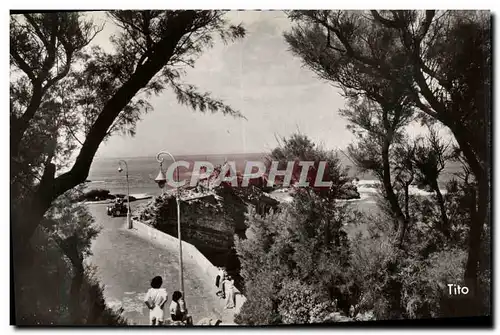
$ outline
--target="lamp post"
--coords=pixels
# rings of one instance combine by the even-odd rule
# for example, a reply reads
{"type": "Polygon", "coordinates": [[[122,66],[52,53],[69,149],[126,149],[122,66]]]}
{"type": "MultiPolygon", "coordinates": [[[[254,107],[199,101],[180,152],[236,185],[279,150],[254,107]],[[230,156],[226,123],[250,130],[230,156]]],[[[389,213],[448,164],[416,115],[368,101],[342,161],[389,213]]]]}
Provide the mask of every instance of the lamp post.
{"type": "MultiPolygon", "coordinates": [[[[181,292],[183,296],[185,304],[186,300],[184,292],[183,270],[182,247],[181,231],[180,218],[180,199],[179,186],[177,186],[176,191],[177,217],[178,238],[179,242],[179,264],[180,266],[179,277],[181,288],[181,292]]],[[[162,151],[157,154],[156,159],[160,164],[160,170],[158,175],[155,179],[155,181],[162,190],[162,195],[164,192],[164,187],[167,181],[166,176],[162,169],[162,166],[164,159],[161,155],[167,155],[173,160],[174,164],[176,161],[173,155],[166,151],[162,151]]],[[[177,166],[176,168],[177,182],[179,182],[179,171],[177,166]]]]}
{"type": "Polygon", "coordinates": [[[127,220],[128,228],[131,229],[132,229],[131,215],[130,202],[129,186],[129,182],[128,165],[125,160],[120,160],[118,164],[119,164],[118,172],[119,170],[120,174],[123,170],[121,166],[121,164],[124,164],[125,165],[125,169],[127,186],[127,220]]]}

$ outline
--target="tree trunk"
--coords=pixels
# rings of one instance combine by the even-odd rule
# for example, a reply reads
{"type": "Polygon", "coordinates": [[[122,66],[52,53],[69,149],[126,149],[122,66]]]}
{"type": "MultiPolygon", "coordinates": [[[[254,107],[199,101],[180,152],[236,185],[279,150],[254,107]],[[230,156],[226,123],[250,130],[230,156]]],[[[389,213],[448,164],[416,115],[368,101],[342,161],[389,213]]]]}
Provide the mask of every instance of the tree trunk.
{"type": "Polygon", "coordinates": [[[35,192],[25,207],[30,210],[22,210],[22,214],[16,217],[16,240],[23,244],[30,238],[54,199],[76,186],[84,182],[88,176],[90,166],[99,147],[117,116],[130,101],[168,62],[174,53],[180,40],[191,27],[196,15],[195,11],[186,11],[179,14],[173,21],[168,33],[158,44],[152,54],[145,63],[139,66],[134,73],[108,101],[91,128],[70,171],[66,172],[55,178],[55,167],[52,163],[46,166],[42,179],[35,192]]]}
{"type": "MultiPolygon", "coordinates": [[[[477,210],[471,219],[470,226],[468,246],[468,254],[464,279],[469,288],[473,292],[477,291],[478,281],[478,263],[480,258],[481,242],[481,235],[487,216],[488,206],[490,199],[489,193],[490,185],[490,178],[489,169],[484,165],[489,163],[489,157],[478,157],[474,152],[482,152],[488,154],[488,150],[483,150],[486,148],[476,148],[479,150],[474,150],[467,138],[464,131],[463,132],[460,125],[452,125],[450,127],[469,166],[476,179],[478,186],[478,205],[477,210]]],[[[492,129],[488,126],[488,132],[492,129]]]]}
{"type": "Polygon", "coordinates": [[[433,186],[433,190],[436,192],[436,196],[441,215],[441,223],[439,228],[445,237],[450,237],[449,225],[449,221],[446,212],[446,210],[444,198],[439,188],[439,187],[437,180],[433,186]]]}
{"type": "Polygon", "coordinates": [[[478,266],[480,258],[481,246],[481,237],[486,219],[487,215],[489,195],[489,191],[488,187],[485,187],[484,182],[480,182],[478,192],[478,202],[477,211],[474,212],[470,224],[468,248],[468,254],[464,278],[466,286],[468,286],[471,292],[477,292],[478,288],[478,266]]]}
{"type": "Polygon", "coordinates": [[[410,218],[409,209],[409,184],[405,185],[404,184],[405,200],[405,215],[408,220],[410,218]]]}

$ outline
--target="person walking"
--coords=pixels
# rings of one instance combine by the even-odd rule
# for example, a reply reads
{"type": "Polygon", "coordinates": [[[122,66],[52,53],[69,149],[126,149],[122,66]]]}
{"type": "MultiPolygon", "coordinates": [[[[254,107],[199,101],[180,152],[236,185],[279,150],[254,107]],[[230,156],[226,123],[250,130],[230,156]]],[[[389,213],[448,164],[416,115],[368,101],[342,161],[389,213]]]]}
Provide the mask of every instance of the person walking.
{"type": "Polygon", "coordinates": [[[162,325],[164,322],[164,306],[168,298],[168,294],[165,288],[161,287],[163,282],[161,276],[155,276],[151,281],[151,288],[147,292],[144,298],[144,302],[149,310],[149,317],[150,325],[162,325]]]}
{"type": "Polygon", "coordinates": [[[227,309],[231,309],[235,307],[234,286],[234,281],[231,276],[228,276],[226,280],[224,282],[224,286],[226,294],[226,304],[225,308],[227,309]]]}
{"type": "Polygon", "coordinates": [[[222,274],[220,286],[221,293],[220,296],[222,299],[226,299],[226,284],[227,276],[228,276],[226,271],[224,270],[226,269],[222,269],[222,274]]]}
{"type": "Polygon", "coordinates": [[[222,283],[224,279],[224,273],[222,268],[220,267],[218,267],[218,271],[215,282],[217,289],[216,295],[219,297],[223,296],[222,295],[222,283]]]}

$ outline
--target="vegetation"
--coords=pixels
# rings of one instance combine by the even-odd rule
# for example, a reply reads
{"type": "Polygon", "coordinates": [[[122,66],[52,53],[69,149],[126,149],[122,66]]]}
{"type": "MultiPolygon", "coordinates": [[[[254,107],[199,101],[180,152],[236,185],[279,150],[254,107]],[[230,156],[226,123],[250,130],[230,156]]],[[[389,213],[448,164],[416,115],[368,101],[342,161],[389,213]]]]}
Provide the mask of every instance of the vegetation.
{"type": "Polygon", "coordinates": [[[16,280],[14,284],[15,289],[16,321],[18,325],[72,325],[76,324],[97,325],[125,325],[126,321],[121,316],[120,311],[115,311],[108,308],[105,303],[102,295],[103,287],[97,282],[94,269],[84,264],[84,258],[92,254],[90,248],[92,240],[99,234],[99,228],[94,225],[92,217],[85,206],[73,201],[81,194],[78,189],[66,193],[55,201],[34,235],[32,244],[34,248],[30,267],[22,267],[15,263],[16,271],[16,280]]]}
{"type": "MultiPolygon", "coordinates": [[[[305,64],[322,78],[340,87],[348,98],[368,98],[382,117],[385,141],[384,152],[388,150],[398,127],[411,110],[423,124],[439,123],[450,131],[456,144],[456,153],[464,163],[474,181],[475,195],[467,223],[470,227],[467,250],[467,261],[463,280],[474,290],[479,288],[478,283],[482,236],[485,226],[489,226],[488,215],[490,204],[490,165],[489,148],[491,128],[491,21],[488,11],[401,11],[291,11],[288,16],[297,24],[285,37],[294,53],[303,59],[305,64]]],[[[388,173],[385,173],[384,189],[390,206],[399,224],[400,246],[403,240],[408,224],[405,214],[398,210],[395,197],[390,192],[388,173]]],[[[471,305],[477,306],[477,301],[471,305]]]]}
{"type": "MultiPolygon", "coordinates": [[[[305,181],[316,193],[322,197],[332,199],[346,199],[359,198],[359,194],[354,186],[348,182],[347,171],[340,167],[340,160],[335,152],[318,146],[309,139],[306,135],[299,133],[294,133],[288,138],[284,138],[278,139],[278,146],[268,155],[267,159],[268,171],[271,167],[271,161],[278,161],[278,169],[283,170],[287,169],[288,162],[293,162],[290,184],[299,186],[300,177],[302,169],[308,169],[306,176],[305,181]],[[332,187],[316,187],[316,183],[323,181],[332,183],[332,187]],[[318,173],[321,161],[325,163],[323,174],[318,173]],[[308,167],[299,165],[299,162],[312,162],[312,166],[308,167]]],[[[276,176],[275,180],[278,184],[284,181],[284,176],[276,176]]]]}
{"type": "MultiPolygon", "coordinates": [[[[224,215],[224,223],[235,236],[235,247],[247,299],[236,319],[237,323],[254,325],[329,322],[358,320],[490,315],[491,199],[490,145],[491,139],[491,17],[482,11],[319,11],[288,11],[294,26],[284,37],[292,52],[322,79],[340,88],[348,104],[340,111],[356,138],[347,151],[359,170],[373,173],[381,182],[378,216],[369,216],[338,200],[358,196],[334,152],[316,146],[306,135],[297,134],[281,139],[268,158],[279,162],[279,169],[285,169],[288,161],[313,161],[305,180],[314,185],[322,160],[327,162],[322,180],[333,182],[331,187],[297,188],[291,203],[282,205],[275,211],[245,212],[246,204],[258,202],[263,191],[256,185],[242,191],[222,184],[217,190],[226,200],[224,209],[216,205],[210,209],[224,215]],[[471,293],[461,299],[447,295],[447,282],[467,285],[471,293]],[[442,174],[450,160],[461,163],[462,171],[443,185],[442,174]],[[408,191],[413,184],[432,193],[431,197],[414,196],[408,191]],[[409,127],[418,123],[427,129],[426,136],[412,136],[409,127]],[[346,230],[359,224],[368,228],[352,237],[346,230]],[[450,141],[442,140],[439,130],[451,133],[450,141]]],[[[53,13],[12,15],[10,26],[11,202],[17,324],[125,324],[119,312],[109,310],[104,303],[101,288],[83,261],[90,253],[91,240],[99,233],[86,209],[75,201],[91,197],[109,197],[109,192],[98,189],[84,195],[79,185],[85,181],[99,144],[118,132],[133,135],[141,115],[151,109],[146,99],[169,88],[174,91],[179,102],[200,111],[220,112],[237,117],[244,116],[215,98],[182,81],[185,66],[193,67],[197,58],[220,37],[224,42],[244,37],[244,28],[227,24],[222,11],[112,11],[107,14],[119,30],[111,39],[112,51],[89,45],[102,28],[80,13],[53,13]]],[[[169,207],[157,202],[142,215],[158,220],[169,207]]],[[[301,179],[298,165],[293,165],[292,184],[301,179]]]]}
{"type": "MultiPolygon", "coordinates": [[[[407,201],[408,208],[403,215],[409,214],[409,223],[402,245],[400,240],[399,227],[395,222],[387,195],[383,191],[380,205],[382,210],[378,216],[368,215],[356,210],[354,206],[323,197],[312,189],[304,188],[294,194],[292,203],[281,205],[278,212],[263,217],[251,212],[247,217],[247,238],[236,238],[236,250],[241,263],[241,274],[244,280],[247,300],[236,318],[237,323],[250,325],[320,323],[361,320],[464,316],[471,315],[471,309],[456,307],[465,305],[468,300],[449,296],[446,284],[451,283],[462,283],[466,263],[466,226],[461,215],[467,215],[465,210],[459,214],[462,202],[469,197],[456,188],[459,183],[454,179],[448,183],[448,191],[444,197],[450,233],[446,236],[442,234],[440,201],[436,195],[431,197],[413,196],[400,197],[402,188],[394,188],[398,207],[407,201]],[[348,230],[359,225],[365,226],[359,233],[349,237],[348,230]]],[[[488,313],[489,305],[484,292],[480,292],[482,304],[475,311],[478,315],[488,313]]],[[[390,153],[390,169],[398,156],[398,150],[390,153]]],[[[417,169],[414,177],[420,181],[423,172],[417,169]]],[[[338,178],[335,188],[342,188],[343,178],[338,178]]],[[[342,177],[342,168],[337,165],[337,174],[342,177]]],[[[490,287],[487,280],[482,282],[483,287],[490,287]]],[[[394,178],[390,185],[397,185],[398,179],[394,178]]],[[[424,146],[424,140],[418,140],[416,144],[424,146]]]]}
{"type": "MultiPolygon", "coordinates": [[[[398,235],[396,246],[400,249],[394,263],[402,271],[405,261],[414,257],[428,259],[432,253],[458,248],[467,254],[461,281],[476,293],[470,295],[464,309],[455,314],[478,315],[488,314],[490,310],[481,291],[489,289],[489,285],[480,285],[480,278],[484,277],[481,268],[483,234],[489,230],[490,187],[489,152],[491,121],[490,76],[491,62],[490,15],[485,11],[291,11],[288,16],[297,24],[285,37],[294,53],[300,57],[306,65],[321,77],[341,88],[349,103],[348,108],[341,112],[346,116],[358,140],[350,147],[350,154],[360,168],[373,171],[383,182],[382,207],[394,223],[392,231],[398,235]],[[463,173],[450,183],[449,187],[464,188],[470,191],[445,197],[441,192],[437,180],[449,159],[459,160],[463,165],[463,173]],[[405,128],[416,120],[430,129],[428,139],[410,139],[405,128]],[[434,192],[432,199],[412,199],[406,190],[413,182],[434,192]],[[450,144],[439,140],[435,126],[445,127],[453,136],[450,144]],[[457,221],[454,209],[458,203],[467,204],[457,221]],[[474,52],[468,52],[466,48],[474,48],[474,52]]],[[[394,281],[394,288],[403,298],[406,277],[394,281]]]]}
{"type": "MultiPolygon", "coordinates": [[[[265,217],[250,213],[247,220],[248,230],[246,239],[236,238],[236,250],[241,262],[241,275],[244,279],[247,299],[236,319],[237,323],[255,325],[290,323],[329,322],[341,316],[345,318],[350,314],[350,306],[355,304],[359,283],[354,282],[349,272],[351,266],[351,244],[348,239],[344,224],[356,219],[352,211],[348,206],[324,199],[314,192],[304,188],[297,192],[291,204],[284,204],[279,212],[265,217]]],[[[358,318],[367,317],[360,314],[358,318]]]]}
{"type": "Polygon", "coordinates": [[[243,37],[245,32],[241,26],[229,26],[220,11],[111,11],[109,16],[120,30],[111,40],[114,50],[108,52],[97,46],[86,48],[101,27],[97,27],[80,13],[55,13],[15,15],[11,19],[11,170],[15,197],[23,200],[23,205],[28,205],[33,211],[16,213],[16,233],[27,241],[54,199],[68,190],[85,181],[94,156],[101,142],[118,131],[134,134],[135,124],[150,105],[143,99],[152,94],[158,94],[168,87],[174,90],[180,102],[203,112],[208,110],[240,117],[240,113],[205,94],[200,94],[193,86],[182,84],[183,66],[193,66],[197,57],[213,43],[214,35],[219,35],[224,41],[243,37]],[[69,165],[67,172],[56,174],[64,165],[69,165]],[[70,156],[78,157],[70,167],[70,156]],[[29,191],[36,185],[34,192],[29,191]]]}

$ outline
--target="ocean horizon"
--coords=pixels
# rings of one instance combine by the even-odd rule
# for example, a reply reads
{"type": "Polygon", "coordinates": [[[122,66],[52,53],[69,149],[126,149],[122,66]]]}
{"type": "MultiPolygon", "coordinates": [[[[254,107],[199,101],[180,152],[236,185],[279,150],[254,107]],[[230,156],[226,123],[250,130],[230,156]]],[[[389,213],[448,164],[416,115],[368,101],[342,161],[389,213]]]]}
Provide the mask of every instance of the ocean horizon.
{"type": "MultiPolygon", "coordinates": [[[[111,194],[127,194],[127,188],[125,171],[118,172],[118,163],[120,159],[125,160],[128,164],[130,195],[137,194],[155,196],[160,195],[162,191],[154,181],[159,172],[160,165],[156,160],[156,156],[136,156],[134,157],[122,157],[118,158],[110,157],[99,157],[94,160],[90,169],[88,178],[89,182],[85,185],[87,189],[104,189],[109,190],[111,194]]],[[[342,165],[348,169],[348,176],[351,178],[357,178],[360,180],[358,188],[361,198],[351,201],[362,204],[371,208],[376,206],[377,184],[377,180],[375,176],[368,173],[360,173],[353,165],[349,158],[344,155],[338,155],[342,165]]],[[[242,153],[236,154],[197,154],[181,155],[173,156],[178,160],[184,160],[190,162],[192,167],[193,161],[201,160],[210,162],[214,165],[222,164],[226,159],[229,161],[235,161],[238,172],[243,172],[246,161],[254,161],[263,159],[267,154],[265,153],[242,153]]],[[[441,185],[444,189],[444,183],[451,178],[453,174],[459,168],[455,165],[450,165],[446,170],[441,179],[441,185]]],[[[181,169],[180,178],[185,179],[191,178],[192,172],[185,169],[181,169]]],[[[165,171],[172,162],[166,155],[162,171],[165,171]]],[[[412,193],[422,194],[422,191],[415,188],[412,193]]]]}

